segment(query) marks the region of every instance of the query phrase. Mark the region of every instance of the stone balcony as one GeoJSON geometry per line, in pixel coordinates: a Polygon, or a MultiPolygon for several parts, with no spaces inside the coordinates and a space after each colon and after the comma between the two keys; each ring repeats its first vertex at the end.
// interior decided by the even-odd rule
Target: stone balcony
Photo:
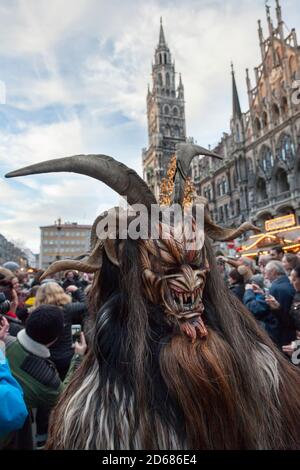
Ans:
{"type": "Polygon", "coordinates": [[[256,202],[252,205],[251,212],[252,214],[257,212],[258,211],[266,210],[271,210],[273,209],[280,204],[281,205],[283,204],[281,203],[292,204],[296,200],[295,199],[300,197],[300,189],[298,189],[292,192],[288,191],[279,194],[276,196],[272,196],[261,201],[257,202],[256,202]]]}

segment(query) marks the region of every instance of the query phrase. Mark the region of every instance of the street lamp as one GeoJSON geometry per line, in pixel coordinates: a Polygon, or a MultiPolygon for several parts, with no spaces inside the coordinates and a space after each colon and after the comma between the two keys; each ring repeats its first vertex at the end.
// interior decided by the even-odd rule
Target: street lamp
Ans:
{"type": "Polygon", "coordinates": [[[59,218],[56,225],[56,223],[55,221],[57,232],[57,251],[56,260],[60,260],[61,256],[60,257],[61,245],[60,240],[61,242],[60,236],[60,232],[62,228],[61,222],[61,218],[59,218]]]}

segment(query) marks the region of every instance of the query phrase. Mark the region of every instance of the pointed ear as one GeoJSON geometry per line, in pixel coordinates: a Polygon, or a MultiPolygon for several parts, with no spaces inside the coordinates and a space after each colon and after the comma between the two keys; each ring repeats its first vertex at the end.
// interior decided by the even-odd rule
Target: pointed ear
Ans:
{"type": "Polygon", "coordinates": [[[216,241],[229,241],[234,239],[240,236],[244,233],[250,230],[260,234],[261,230],[249,222],[245,222],[235,229],[223,228],[214,223],[210,217],[208,210],[205,210],[205,233],[211,238],[216,241]]]}
{"type": "Polygon", "coordinates": [[[117,253],[116,249],[115,240],[109,239],[109,238],[104,241],[104,248],[107,256],[111,263],[118,267],[120,267],[120,262],[119,262],[117,253]]]}

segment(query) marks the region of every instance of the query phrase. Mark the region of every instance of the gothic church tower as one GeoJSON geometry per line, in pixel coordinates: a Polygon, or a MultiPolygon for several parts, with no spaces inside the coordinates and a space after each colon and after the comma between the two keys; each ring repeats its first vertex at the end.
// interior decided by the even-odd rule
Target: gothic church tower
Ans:
{"type": "Polygon", "coordinates": [[[159,38],[159,42],[155,52],[154,64],[152,66],[152,90],[148,88],[147,101],[148,134],[149,144],[148,149],[143,149],[143,175],[150,188],[154,193],[156,197],[159,195],[159,186],[161,178],[165,176],[169,160],[174,153],[176,144],[182,141],[186,141],[186,133],[184,99],[184,89],[180,75],[178,86],[176,89],[175,70],[175,66],[169,49],[167,45],[161,19],[159,38]]]}

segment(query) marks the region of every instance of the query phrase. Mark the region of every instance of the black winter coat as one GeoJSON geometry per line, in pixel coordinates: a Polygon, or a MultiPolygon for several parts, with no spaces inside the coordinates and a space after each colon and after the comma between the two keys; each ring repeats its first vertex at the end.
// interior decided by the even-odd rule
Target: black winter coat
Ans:
{"type": "Polygon", "coordinates": [[[235,284],[231,284],[229,287],[232,293],[236,295],[242,303],[245,291],[245,285],[242,283],[233,283],[235,284]]]}
{"type": "Polygon", "coordinates": [[[72,358],[74,353],[74,349],[72,346],[72,324],[82,323],[87,310],[85,299],[85,295],[83,291],[77,292],[80,301],[76,302],[72,302],[63,306],[64,322],[64,330],[62,335],[58,339],[50,348],[51,358],[58,368],[66,366],[67,368],[72,358]]]}

